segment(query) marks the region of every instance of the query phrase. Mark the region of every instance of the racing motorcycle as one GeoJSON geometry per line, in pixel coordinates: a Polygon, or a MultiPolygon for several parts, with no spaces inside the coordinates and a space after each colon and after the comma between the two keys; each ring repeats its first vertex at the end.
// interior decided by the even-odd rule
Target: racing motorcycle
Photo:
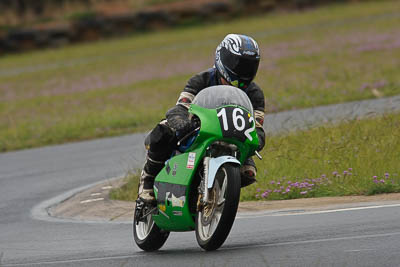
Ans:
{"type": "Polygon", "coordinates": [[[256,152],[259,142],[255,127],[253,108],[248,96],[241,90],[231,86],[221,85],[206,88],[200,91],[194,99],[189,110],[190,117],[198,126],[191,132],[178,141],[178,148],[172,157],[166,162],[164,167],[155,178],[154,191],[157,204],[152,206],[137,199],[133,222],[133,234],[135,243],[144,251],[152,251],[160,249],[166,241],[171,231],[195,231],[197,241],[202,249],[209,251],[218,249],[226,240],[234,222],[238,207],[241,187],[240,167],[248,157],[255,155],[262,157],[256,152]]]}

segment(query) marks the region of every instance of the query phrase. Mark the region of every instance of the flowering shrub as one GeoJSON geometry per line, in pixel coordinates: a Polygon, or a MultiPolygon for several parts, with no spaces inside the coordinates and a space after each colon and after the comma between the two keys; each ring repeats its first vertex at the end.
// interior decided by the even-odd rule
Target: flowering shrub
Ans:
{"type": "Polygon", "coordinates": [[[400,190],[400,180],[397,173],[395,173],[392,175],[386,172],[383,176],[379,177],[380,176],[373,176],[372,179],[371,179],[374,185],[374,186],[366,193],[370,195],[382,193],[386,193],[395,192],[400,190]]]}
{"type": "MultiPolygon", "coordinates": [[[[352,168],[349,168],[341,172],[335,171],[329,175],[323,174],[316,178],[300,178],[300,177],[289,179],[285,177],[278,179],[271,180],[266,188],[257,188],[255,197],[258,199],[289,199],[310,197],[334,195],[342,195],[337,193],[338,191],[342,190],[344,195],[347,193],[345,189],[346,185],[352,184],[357,177],[354,177],[352,168]]],[[[368,194],[387,193],[389,192],[400,191],[400,180],[397,174],[390,175],[389,173],[385,173],[382,177],[374,176],[372,178],[372,185],[367,192],[360,192],[358,193],[368,194]]]]}

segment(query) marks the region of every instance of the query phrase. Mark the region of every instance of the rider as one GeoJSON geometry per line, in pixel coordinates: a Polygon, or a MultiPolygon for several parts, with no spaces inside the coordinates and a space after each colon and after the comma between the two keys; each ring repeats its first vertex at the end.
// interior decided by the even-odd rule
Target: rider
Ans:
{"type": "MultiPolygon", "coordinates": [[[[146,202],[151,202],[155,201],[153,189],[154,181],[155,177],[164,166],[166,160],[171,156],[172,152],[176,147],[177,139],[176,135],[183,136],[194,128],[189,117],[188,109],[196,94],[205,88],[216,85],[229,85],[237,87],[243,90],[248,96],[251,101],[255,113],[256,129],[259,139],[260,144],[257,151],[259,151],[264,147],[265,141],[265,134],[263,128],[264,112],[265,104],[263,92],[258,85],[252,81],[256,75],[259,66],[260,56],[258,45],[254,39],[246,35],[228,34],[219,45],[216,50],[215,59],[215,66],[196,75],[191,78],[180,95],[176,105],[167,111],[166,116],[166,120],[161,121],[151,132],[147,138],[149,144],[145,146],[148,149],[146,161],[142,170],[139,185],[139,198],[146,202]]],[[[248,158],[240,169],[242,187],[249,185],[255,182],[256,170],[255,164],[252,158],[248,158]]]]}

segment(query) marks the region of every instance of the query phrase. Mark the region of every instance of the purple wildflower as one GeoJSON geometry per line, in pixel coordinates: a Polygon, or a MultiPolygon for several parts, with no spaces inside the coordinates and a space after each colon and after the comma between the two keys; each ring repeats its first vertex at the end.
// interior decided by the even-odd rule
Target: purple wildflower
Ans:
{"type": "Polygon", "coordinates": [[[375,82],[373,85],[375,89],[376,88],[378,89],[386,86],[387,84],[388,83],[384,80],[380,80],[382,81],[375,82]]]}
{"type": "Polygon", "coordinates": [[[308,191],[304,191],[300,192],[301,195],[303,195],[307,194],[308,191]]]}
{"type": "Polygon", "coordinates": [[[385,173],[385,177],[388,178],[389,178],[389,173],[385,173]]]}
{"type": "Polygon", "coordinates": [[[323,174],[322,173],[321,178],[326,178],[326,176],[327,175],[323,174]]]}
{"type": "Polygon", "coordinates": [[[337,170],[336,172],[335,170],[332,174],[333,176],[337,176],[338,174],[337,170]]]}
{"type": "Polygon", "coordinates": [[[380,183],[385,183],[385,181],[386,180],[382,179],[381,178],[380,183]]]}
{"type": "Polygon", "coordinates": [[[260,192],[261,190],[261,188],[257,188],[257,190],[255,191],[260,192]]]}
{"type": "Polygon", "coordinates": [[[348,171],[344,171],[343,174],[345,177],[348,173],[348,171]]]}
{"type": "Polygon", "coordinates": [[[271,186],[272,185],[275,184],[275,181],[270,181],[271,186]]]}
{"type": "Polygon", "coordinates": [[[359,91],[364,91],[366,89],[370,88],[370,85],[367,83],[363,83],[359,89],[359,91]]]}
{"type": "Polygon", "coordinates": [[[348,172],[349,170],[350,172],[354,169],[352,168],[348,168],[348,172]]]}
{"type": "Polygon", "coordinates": [[[292,190],[288,187],[286,190],[287,193],[291,191],[292,190]]]}

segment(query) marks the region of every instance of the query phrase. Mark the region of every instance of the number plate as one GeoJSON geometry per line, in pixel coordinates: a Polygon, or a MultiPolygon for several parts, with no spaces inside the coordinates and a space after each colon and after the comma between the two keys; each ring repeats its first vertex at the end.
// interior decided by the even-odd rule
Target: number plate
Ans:
{"type": "Polygon", "coordinates": [[[238,107],[232,106],[228,106],[217,109],[217,115],[219,119],[221,126],[223,137],[230,138],[235,138],[243,142],[248,138],[251,142],[253,139],[250,133],[255,130],[255,126],[254,119],[251,114],[244,110],[238,107]]]}

